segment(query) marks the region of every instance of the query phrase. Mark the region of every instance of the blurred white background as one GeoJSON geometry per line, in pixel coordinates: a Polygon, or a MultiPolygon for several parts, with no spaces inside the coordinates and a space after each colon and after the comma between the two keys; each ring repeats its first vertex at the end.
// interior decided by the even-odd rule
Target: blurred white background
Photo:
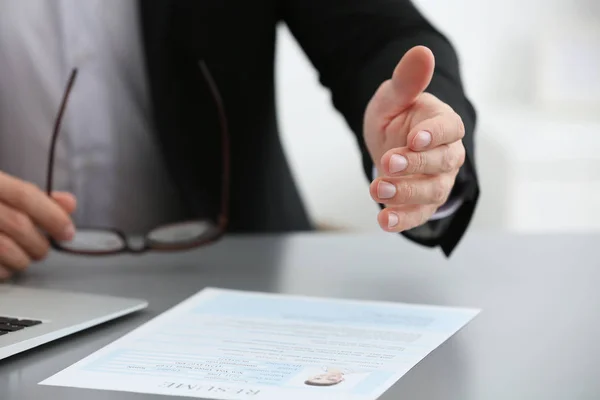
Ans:
{"type": "MultiPolygon", "coordinates": [[[[596,0],[507,0],[500,2],[465,0],[442,2],[438,0],[414,0],[427,17],[450,38],[459,53],[467,93],[478,109],[477,160],[482,188],[482,196],[472,228],[506,230],[517,232],[580,231],[600,230],[600,2],[596,0]]],[[[286,28],[281,27],[278,49],[278,90],[281,126],[284,143],[305,200],[314,219],[319,223],[352,230],[376,230],[377,207],[370,198],[354,138],[341,117],[331,106],[328,92],[319,85],[316,73],[286,28]]]]}

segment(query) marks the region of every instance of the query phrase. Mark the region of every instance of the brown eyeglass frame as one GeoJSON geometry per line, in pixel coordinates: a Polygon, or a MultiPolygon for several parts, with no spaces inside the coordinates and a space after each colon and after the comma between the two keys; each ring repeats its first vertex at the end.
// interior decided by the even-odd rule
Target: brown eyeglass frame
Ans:
{"type": "MultiPolygon", "coordinates": [[[[199,61],[199,66],[205,81],[209,88],[217,109],[221,131],[222,141],[222,180],[220,213],[215,228],[210,230],[211,235],[203,235],[201,238],[183,243],[173,243],[168,244],[152,241],[146,234],[143,245],[139,249],[131,246],[126,234],[118,229],[108,228],[90,228],[95,230],[112,233],[120,237],[124,245],[119,250],[101,250],[97,251],[89,250],[76,250],[64,247],[54,239],[49,238],[51,246],[56,250],[73,254],[90,255],[112,255],[120,253],[140,253],[153,250],[168,251],[185,250],[210,244],[220,239],[226,232],[229,220],[230,172],[230,143],[227,119],[224,104],[216,83],[209,69],[204,61],[199,61]]],[[[52,193],[56,146],[67,104],[79,70],[75,67],[71,72],[54,123],[49,152],[46,188],[49,197],[52,193]]],[[[175,224],[157,227],[164,228],[179,224],[175,224]]],[[[195,220],[182,221],[182,223],[195,222],[195,220]]],[[[200,220],[197,222],[206,222],[200,220]]]]}

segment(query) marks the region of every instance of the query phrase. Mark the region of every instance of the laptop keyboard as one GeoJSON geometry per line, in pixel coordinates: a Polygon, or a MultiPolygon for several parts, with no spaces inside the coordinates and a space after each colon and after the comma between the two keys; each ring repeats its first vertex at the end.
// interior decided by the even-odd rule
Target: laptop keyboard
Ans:
{"type": "Polygon", "coordinates": [[[0,316],[0,336],[1,336],[33,326],[38,325],[42,323],[42,321],[25,319],[20,319],[8,317],[4,317],[0,316]]]}

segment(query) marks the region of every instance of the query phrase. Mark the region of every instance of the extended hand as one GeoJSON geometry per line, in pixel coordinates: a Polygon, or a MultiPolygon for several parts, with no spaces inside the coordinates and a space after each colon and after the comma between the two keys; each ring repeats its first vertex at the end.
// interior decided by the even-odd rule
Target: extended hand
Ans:
{"type": "Polygon", "coordinates": [[[408,51],[398,64],[391,79],[383,83],[372,98],[366,110],[364,126],[364,139],[380,176],[371,183],[370,192],[374,200],[386,206],[378,215],[378,222],[385,231],[399,232],[417,227],[428,221],[440,206],[446,202],[454,185],[457,174],[465,159],[465,151],[462,141],[465,133],[463,122],[451,107],[425,91],[433,77],[435,59],[431,51],[420,45],[408,51]]]}

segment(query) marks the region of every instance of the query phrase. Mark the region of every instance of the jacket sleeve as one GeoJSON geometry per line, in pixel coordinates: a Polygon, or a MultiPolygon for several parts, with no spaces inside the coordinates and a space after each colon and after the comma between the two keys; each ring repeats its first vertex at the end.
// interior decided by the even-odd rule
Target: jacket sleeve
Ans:
{"type": "Polygon", "coordinates": [[[402,235],[422,245],[433,247],[440,246],[448,257],[464,234],[471,220],[479,194],[479,189],[474,160],[474,134],[476,118],[475,110],[465,95],[460,75],[458,57],[452,45],[437,29],[433,27],[409,0],[281,0],[282,18],[319,73],[321,83],[330,90],[334,107],[341,112],[356,138],[362,153],[363,165],[367,177],[371,178],[373,164],[363,139],[363,117],[367,104],[381,83],[390,78],[395,67],[406,51],[417,45],[424,45],[431,49],[436,58],[436,66],[432,82],[426,90],[452,107],[463,119],[466,132],[464,143],[467,154],[466,161],[459,173],[452,195],[462,200],[462,205],[456,212],[445,218],[429,222],[402,235]]]}

